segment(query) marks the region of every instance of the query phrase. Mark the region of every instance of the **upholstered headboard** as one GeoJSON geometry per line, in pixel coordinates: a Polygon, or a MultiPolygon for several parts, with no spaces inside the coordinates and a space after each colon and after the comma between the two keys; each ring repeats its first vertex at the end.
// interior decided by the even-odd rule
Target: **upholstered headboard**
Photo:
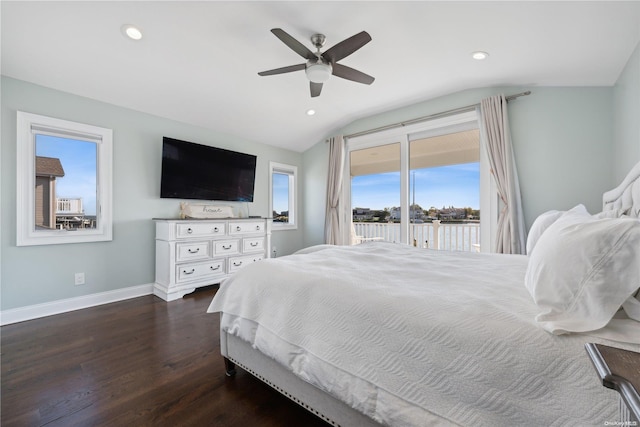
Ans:
{"type": "Polygon", "coordinates": [[[623,214],[633,217],[640,217],[640,163],[638,163],[630,171],[619,186],[603,194],[603,211],[619,211],[618,216],[623,214]]]}

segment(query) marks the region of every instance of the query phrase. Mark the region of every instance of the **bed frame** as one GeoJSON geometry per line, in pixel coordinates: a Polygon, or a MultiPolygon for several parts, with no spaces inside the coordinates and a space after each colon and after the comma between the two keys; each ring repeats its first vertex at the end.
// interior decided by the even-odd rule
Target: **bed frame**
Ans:
{"type": "MultiPolygon", "coordinates": [[[[227,376],[234,376],[236,365],[243,369],[330,424],[337,427],[355,426],[372,427],[380,427],[381,424],[359,412],[314,386],[302,380],[273,360],[255,349],[248,343],[233,335],[229,335],[221,329],[220,334],[221,353],[224,358],[227,376]]],[[[640,163],[637,163],[632,169],[619,186],[603,194],[603,211],[620,210],[619,214],[634,217],[640,217],[640,163]]],[[[432,422],[441,425],[448,422],[433,413],[432,422]]]]}
{"type": "Polygon", "coordinates": [[[296,376],[274,360],[253,349],[249,343],[233,335],[228,334],[221,330],[220,335],[221,352],[224,357],[226,374],[234,377],[236,365],[240,367],[287,397],[333,426],[340,427],[354,426],[371,427],[380,427],[380,424],[296,376]]]}

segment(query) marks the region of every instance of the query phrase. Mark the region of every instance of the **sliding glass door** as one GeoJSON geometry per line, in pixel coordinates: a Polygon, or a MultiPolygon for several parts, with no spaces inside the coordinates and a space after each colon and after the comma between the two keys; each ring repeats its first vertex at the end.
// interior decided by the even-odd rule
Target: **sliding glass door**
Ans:
{"type": "Polygon", "coordinates": [[[345,240],[355,245],[372,239],[409,244],[425,248],[472,251],[481,249],[481,203],[491,194],[480,181],[487,180],[489,174],[481,153],[481,143],[475,111],[415,125],[351,138],[347,140],[348,158],[345,175],[351,179],[345,187],[344,199],[348,201],[350,212],[344,214],[351,223],[345,240]]]}
{"type": "Polygon", "coordinates": [[[401,172],[400,155],[401,144],[396,142],[365,148],[352,150],[349,154],[349,166],[351,181],[351,192],[352,226],[351,244],[357,244],[369,240],[383,240],[393,242],[401,242],[400,217],[401,172]]]}
{"type": "Polygon", "coordinates": [[[436,249],[469,251],[479,249],[480,239],[480,141],[478,128],[428,136],[410,136],[409,150],[410,190],[411,199],[410,208],[410,240],[415,246],[436,249]]]}

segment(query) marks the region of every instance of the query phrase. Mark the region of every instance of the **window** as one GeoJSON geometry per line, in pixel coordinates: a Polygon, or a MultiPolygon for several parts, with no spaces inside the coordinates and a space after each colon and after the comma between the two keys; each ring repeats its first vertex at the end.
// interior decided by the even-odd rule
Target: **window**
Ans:
{"type": "Polygon", "coordinates": [[[458,250],[476,250],[481,244],[483,250],[490,250],[496,215],[497,199],[482,146],[476,113],[472,111],[407,126],[349,138],[347,144],[349,158],[344,175],[351,178],[351,183],[344,186],[343,198],[350,212],[344,212],[345,221],[352,221],[352,227],[345,227],[345,233],[352,232],[357,238],[344,236],[345,241],[358,241],[373,239],[407,243],[422,247],[458,250]]]}
{"type": "Polygon", "coordinates": [[[273,217],[273,229],[297,229],[297,203],[296,198],[297,176],[297,167],[280,163],[270,162],[270,211],[273,217]]]}
{"type": "Polygon", "coordinates": [[[17,246],[73,243],[112,240],[111,206],[112,142],[112,130],[23,112],[17,112],[17,246]]]}

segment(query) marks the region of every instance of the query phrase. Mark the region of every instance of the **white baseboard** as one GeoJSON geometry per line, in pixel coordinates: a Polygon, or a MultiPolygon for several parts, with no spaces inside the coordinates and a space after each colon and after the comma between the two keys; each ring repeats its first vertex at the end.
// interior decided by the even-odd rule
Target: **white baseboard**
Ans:
{"type": "Polygon", "coordinates": [[[93,294],[39,304],[1,311],[0,312],[0,326],[34,319],[104,304],[152,294],[153,294],[153,284],[144,284],[136,286],[93,294]]]}

